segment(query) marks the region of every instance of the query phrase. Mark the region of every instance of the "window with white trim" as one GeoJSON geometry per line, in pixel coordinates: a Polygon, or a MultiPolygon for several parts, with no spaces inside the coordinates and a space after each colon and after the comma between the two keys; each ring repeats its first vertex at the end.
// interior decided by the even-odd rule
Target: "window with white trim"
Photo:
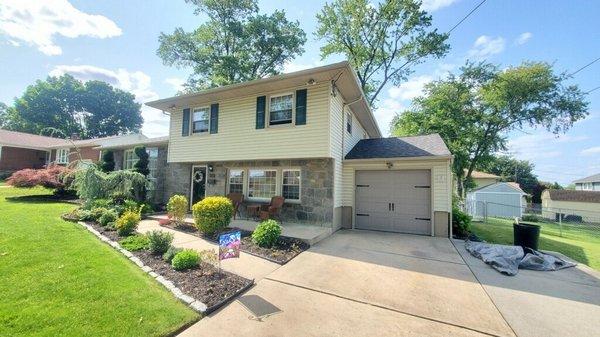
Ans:
{"type": "Polygon", "coordinates": [[[242,170],[230,170],[229,173],[229,193],[238,193],[242,194],[243,192],[244,176],[244,171],[242,170]]]}
{"type": "Polygon", "coordinates": [[[69,160],[69,149],[67,148],[61,148],[56,151],[56,162],[59,164],[68,164],[69,160]]]}
{"type": "Polygon", "coordinates": [[[158,147],[150,147],[145,149],[148,155],[148,165],[149,173],[147,177],[148,179],[148,190],[155,190],[156,183],[157,177],[157,171],[158,151],[158,147]]]}
{"type": "Polygon", "coordinates": [[[125,170],[129,170],[133,169],[135,164],[138,160],[139,159],[132,148],[124,151],[123,167],[125,170]]]}
{"type": "Polygon", "coordinates": [[[291,200],[300,201],[300,170],[282,170],[282,196],[287,200],[291,200]]]}
{"type": "Polygon", "coordinates": [[[209,128],[210,116],[210,107],[201,107],[199,108],[194,108],[192,116],[192,133],[203,133],[208,132],[209,128]]]}
{"type": "Polygon", "coordinates": [[[349,134],[352,134],[352,114],[350,112],[346,112],[346,129],[349,134]]]}
{"type": "Polygon", "coordinates": [[[269,112],[269,125],[275,125],[290,124],[292,123],[293,109],[293,100],[294,94],[283,94],[285,95],[273,96],[270,97],[269,112]]]}
{"type": "Polygon", "coordinates": [[[277,170],[270,170],[252,169],[249,170],[248,183],[248,198],[270,199],[272,197],[277,195],[277,170]]]}

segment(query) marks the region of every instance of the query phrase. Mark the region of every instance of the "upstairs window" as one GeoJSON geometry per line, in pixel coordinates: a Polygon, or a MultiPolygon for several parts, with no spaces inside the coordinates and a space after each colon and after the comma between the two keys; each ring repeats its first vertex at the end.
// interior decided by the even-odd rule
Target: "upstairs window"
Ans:
{"type": "Polygon", "coordinates": [[[230,170],[229,177],[229,193],[238,193],[243,194],[244,172],[243,170],[230,170]]]}
{"type": "Polygon", "coordinates": [[[349,112],[347,112],[346,115],[346,129],[349,134],[352,134],[352,114],[349,112]]]}
{"type": "Polygon", "coordinates": [[[192,133],[203,133],[208,132],[209,128],[209,123],[210,111],[209,107],[203,107],[199,108],[194,108],[192,116],[192,133]]]}
{"type": "Polygon", "coordinates": [[[270,96],[269,113],[269,125],[275,125],[290,124],[292,123],[293,109],[293,94],[284,94],[286,95],[274,96],[270,96]]]}
{"type": "Polygon", "coordinates": [[[58,149],[56,153],[56,162],[59,164],[68,164],[69,160],[68,158],[69,154],[69,149],[65,148],[61,148],[63,149],[58,149]]]}

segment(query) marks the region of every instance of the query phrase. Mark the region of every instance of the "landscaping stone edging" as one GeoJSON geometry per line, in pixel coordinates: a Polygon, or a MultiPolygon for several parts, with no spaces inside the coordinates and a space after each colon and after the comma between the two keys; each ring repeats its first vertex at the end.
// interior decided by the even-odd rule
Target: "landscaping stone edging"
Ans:
{"type": "MultiPolygon", "coordinates": [[[[194,310],[203,314],[208,314],[229,301],[239,294],[241,292],[238,292],[221,302],[214,305],[209,308],[206,304],[185,294],[170,281],[166,279],[162,276],[156,273],[148,266],[144,265],[142,261],[127,250],[122,247],[119,243],[111,240],[96,230],[91,226],[84,222],[78,220],[78,223],[96,236],[102,241],[108,244],[120,252],[158,282],[170,291],[176,298],[184,303],[194,310]]],[[[241,288],[245,291],[248,288],[241,288]]],[[[250,285],[253,285],[253,281],[250,285]]]]}

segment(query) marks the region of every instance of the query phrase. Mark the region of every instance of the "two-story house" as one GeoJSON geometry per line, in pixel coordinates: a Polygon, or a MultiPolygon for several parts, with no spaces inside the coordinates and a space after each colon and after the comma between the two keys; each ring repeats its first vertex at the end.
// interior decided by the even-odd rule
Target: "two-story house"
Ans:
{"type": "Polygon", "coordinates": [[[170,114],[170,126],[164,186],[165,199],[174,194],[185,194],[194,203],[209,195],[224,195],[231,192],[242,192],[248,202],[268,202],[271,197],[279,195],[285,198],[283,221],[309,223],[336,229],[343,227],[443,236],[450,235],[452,181],[450,168],[452,156],[438,134],[400,138],[383,138],[353,70],[346,61],[325,66],[154,101],[146,104],[170,114]]]}
{"type": "Polygon", "coordinates": [[[596,174],[591,176],[590,176],[576,180],[573,182],[575,185],[575,190],[590,191],[600,191],[600,174],[596,174]]]}

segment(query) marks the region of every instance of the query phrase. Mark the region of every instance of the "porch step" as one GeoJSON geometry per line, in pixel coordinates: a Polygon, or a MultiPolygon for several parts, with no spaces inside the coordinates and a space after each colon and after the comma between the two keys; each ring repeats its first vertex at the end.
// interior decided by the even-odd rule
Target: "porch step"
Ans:
{"type": "MultiPolygon", "coordinates": [[[[282,235],[284,236],[298,239],[312,246],[318,242],[330,236],[333,232],[331,228],[304,224],[286,222],[282,224],[282,235]]],[[[245,220],[237,219],[230,222],[230,227],[236,227],[248,231],[254,231],[259,222],[251,220],[245,220]]],[[[166,214],[156,214],[148,216],[148,219],[157,220],[167,219],[166,214]]],[[[185,222],[193,225],[195,221],[190,217],[186,217],[185,222]]]]}

